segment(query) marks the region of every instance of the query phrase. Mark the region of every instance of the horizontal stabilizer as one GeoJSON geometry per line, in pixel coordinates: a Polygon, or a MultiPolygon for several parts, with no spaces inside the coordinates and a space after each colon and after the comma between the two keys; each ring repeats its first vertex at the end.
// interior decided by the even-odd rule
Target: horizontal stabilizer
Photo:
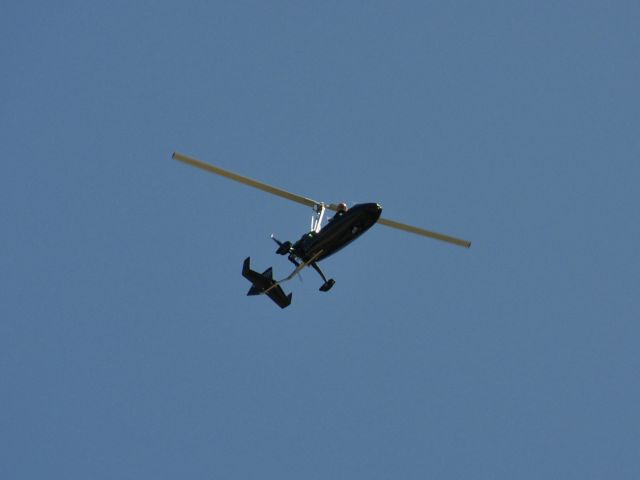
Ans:
{"type": "Polygon", "coordinates": [[[259,295],[263,292],[262,291],[254,286],[252,286],[247,293],[247,296],[252,296],[259,295]]]}
{"type": "Polygon", "coordinates": [[[247,294],[249,296],[265,294],[271,298],[276,304],[282,308],[286,308],[291,303],[292,297],[291,293],[286,295],[279,284],[273,280],[273,272],[271,266],[261,274],[250,269],[250,257],[247,257],[243,264],[242,275],[253,284],[247,294]]]}

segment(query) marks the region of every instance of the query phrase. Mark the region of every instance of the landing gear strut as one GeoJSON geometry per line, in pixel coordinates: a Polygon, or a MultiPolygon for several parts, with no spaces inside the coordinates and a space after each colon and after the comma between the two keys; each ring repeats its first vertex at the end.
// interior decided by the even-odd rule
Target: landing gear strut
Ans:
{"type": "MultiPolygon", "coordinates": [[[[322,271],[315,261],[309,263],[319,275],[320,275],[324,282],[322,286],[319,289],[320,291],[325,292],[329,291],[335,283],[335,279],[327,279],[322,271]]],[[[298,268],[301,264],[297,261],[293,255],[289,255],[288,259],[298,268]]]]}
{"type": "Polygon", "coordinates": [[[327,280],[325,276],[315,261],[311,265],[321,277],[324,281],[325,282],[319,289],[320,291],[325,292],[329,291],[333,286],[335,284],[335,280],[331,279],[327,280]]]}

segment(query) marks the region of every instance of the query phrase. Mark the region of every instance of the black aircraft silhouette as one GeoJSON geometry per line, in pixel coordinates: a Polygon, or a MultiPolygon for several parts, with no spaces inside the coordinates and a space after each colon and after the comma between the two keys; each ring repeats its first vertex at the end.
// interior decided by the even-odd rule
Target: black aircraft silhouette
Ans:
{"type": "Polygon", "coordinates": [[[320,275],[324,282],[319,290],[325,292],[331,289],[335,283],[335,279],[327,279],[317,263],[337,252],[355,240],[377,223],[450,243],[467,248],[472,244],[468,241],[379,217],[383,208],[377,203],[369,203],[357,204],[349,208],[344,204],[325,204],[234,173],[174,151],[172,158],[202,169],[225,177],[281,197],[312,207],[314,211],[310,230],[294,243],[288,241],[282,242],[272,235],[272,239],[279,245],[275,253],[286,255],[295,266],[293,273],[281,280],[274,280],[271,266],[261,274],[250,269],[250,257],[245,258],[241,274],[253,284],[247,295],[268,295],[281,309],[291,304],[292,294],[286,295],[280,285],[299,274],[303,268],[310,266],[320,275]],[[335,216],[322,226],[326,209],[336,211],[335,216]]]}

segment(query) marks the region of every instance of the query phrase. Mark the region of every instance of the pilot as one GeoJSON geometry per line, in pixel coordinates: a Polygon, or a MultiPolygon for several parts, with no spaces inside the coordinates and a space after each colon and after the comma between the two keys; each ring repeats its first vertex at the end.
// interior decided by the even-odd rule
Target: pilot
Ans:
{"type": "Polygon", "coordinates": [[[344,202],[342,202],[337,205],[336,209],[336,213],[333,218],[338,218],[345,214],[347,212],[348,208],[347,204],[344,202]]]}

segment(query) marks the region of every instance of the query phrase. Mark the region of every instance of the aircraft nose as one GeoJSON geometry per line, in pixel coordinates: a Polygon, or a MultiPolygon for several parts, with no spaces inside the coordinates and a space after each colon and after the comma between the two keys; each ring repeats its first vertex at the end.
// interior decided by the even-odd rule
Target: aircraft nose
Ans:
{"type": "Polygon", "coordinates": [[[376,203],[372,203],[369,207],[370,214],[374,216],[376,221],[380,216],[382,211],[382,207],[380,204],[376,203]]]}

